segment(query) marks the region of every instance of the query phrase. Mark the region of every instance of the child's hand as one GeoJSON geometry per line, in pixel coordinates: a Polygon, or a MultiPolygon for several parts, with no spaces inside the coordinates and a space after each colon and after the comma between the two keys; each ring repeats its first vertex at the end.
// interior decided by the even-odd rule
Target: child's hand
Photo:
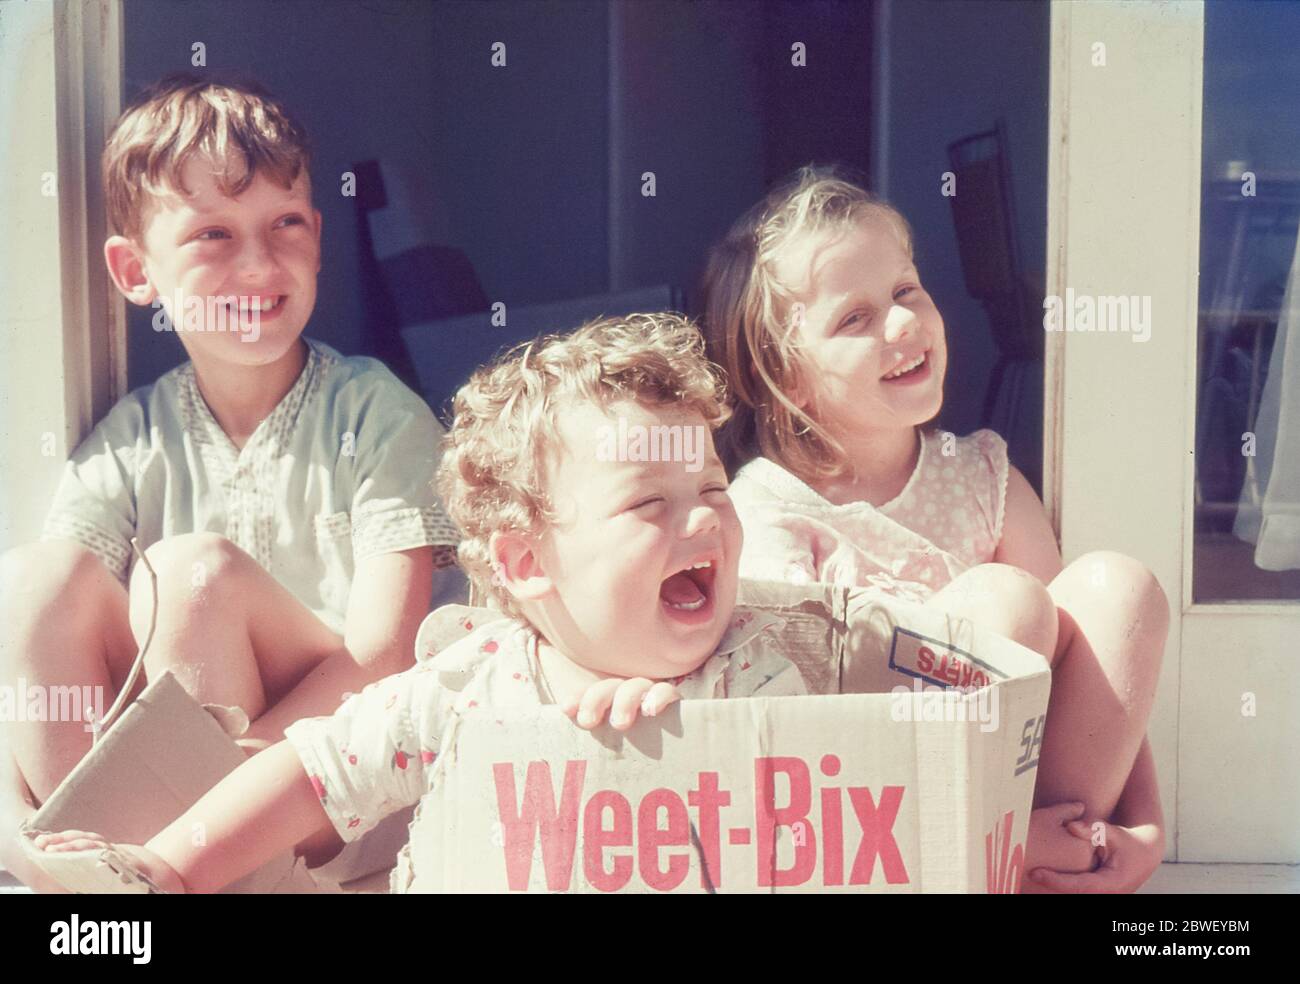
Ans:
{"type": "Polygon", "coordinates": [[[583,693],[569,699],[561,708],[581,727],[590,730],[599,725],[608,710],[610,723],[616,730],[627,730],[635,722],[638,711],[648,717],[654,717],[681,696],[672,684],[662,681],[657,682],[644,678],[609,678],[595,683],[583,693]]]}
{"type": "Polygon", "coordinates": [[[1101,864],[1094,871],[1086,873],[1065,873],[1039,867],[1030,871],[1029,878],[1038,884],[1058,892],[1075,893],[1132,893],[1142,886],[1161,863],[1165,847],[1163,830],[1153,823],[1130,828],[1102,821],[1087,822],[1076,819],[1065,826],[1073,836],[1093,844],[1095,829],[1099,843],[1095,849],[1100,856],[1101,864]]]}
{"type": "Polygon", "coordinates": [[[97,834],[78,830],[67,830],[61,832],[41,834],[34,838],[34,846],[48,853],[60,853],[93,850],[112,849],[134,864],[154,885],[164,892],[171,894],[184,894],[186,890],[183,881],[170,865],[155,853],[140,845],[114,844],[97,834]]]}
{"type": "Polygon", "coordinates": [[[1037,869],[1049,869],[1058,873],[1080,873],[1093,871],[1095,864],[1095,853],[1090,843],[1085,843],[1069,831],[1065,825],[1082,820],[1086,806],[1079,802],[1066,802],[1046,807],[1034,808],[1030,815],[1021,887],[1021,892],[1036,893],[1049,891],[1044,884],[1028,878],[1028,873],[1037,869]]]}

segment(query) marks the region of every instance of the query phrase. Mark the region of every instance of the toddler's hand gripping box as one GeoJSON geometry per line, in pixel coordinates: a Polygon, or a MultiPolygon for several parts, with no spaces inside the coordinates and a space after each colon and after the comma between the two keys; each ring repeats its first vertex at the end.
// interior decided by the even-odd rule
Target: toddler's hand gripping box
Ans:
{"type": "MultiPolygon", "coordinates": [[[[1047,662],[1035,652],[935,611],[843,588],[744,583],[741,601],[781,614],[786,652],[804,676],[810,696],[683,702],[621,734],[606,725],[591,733],[576,728],[554,707],[498,721],[489,709],[460,718],[440,760],[440,777],[412,821],[410,852],[392,876],[394,891],[689,892],[1017,892],[1050,684],[1047,662]]],[[[448,609],[449,629],[467,610],[448,609]]]]}

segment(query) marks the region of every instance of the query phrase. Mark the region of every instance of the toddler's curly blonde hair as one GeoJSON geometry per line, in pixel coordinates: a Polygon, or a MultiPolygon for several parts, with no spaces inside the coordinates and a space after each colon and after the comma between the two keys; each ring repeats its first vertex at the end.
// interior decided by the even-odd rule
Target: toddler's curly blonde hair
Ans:
{"type": "Polygon", "coordinates": [[[555,519],[555,505],[548,494],[547,469],[560,440],[557,423],[566,406],[588,401],[604,409],[627,398],[645,406],[669,406],[699,413],[712,431],[729,416],[721,373],[705,357],[702,335],[690,320],[672,313],[650,313],[597,319],[569,333],[549,335],[515,346],[492,363],[478,369],[456,395],[437,476],[438,491],[462,534],[457,560],[480,594],[511,615],[522,615],[511,595],[495,580],[489,545],[493,532],[512,530],[539,535],[555,519]]]}

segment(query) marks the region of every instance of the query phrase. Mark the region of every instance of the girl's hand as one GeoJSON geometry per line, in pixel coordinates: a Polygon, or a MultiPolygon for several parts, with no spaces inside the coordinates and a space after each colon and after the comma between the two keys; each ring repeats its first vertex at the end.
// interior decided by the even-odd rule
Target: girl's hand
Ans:
{"type": "Polygon", "coordinates": [[[1164,851],[1164,831],[1153,823],[1130,828],[1102,821],[1087,822],[1077,819],[1065,825],[1071,834],[1092,844],[1096,840],[1100,863],[1094,871],[1086,873],[1064,873],[1045,868],[1030,870],[1029,878],[1038,884],[1058,892],[1075,893],[1132,893],[1142,886],[1161,863],[1164,851]]]}
{"type": "MultiPolygon", "coordinates": [[[[1082,802],[1066,802],[1050,806],[1036,808],[1031,811],[1023,872],[1027,873],[1037,869],[1049,869],[1061,873],[1079,873],[1092,871],[1095,866],[1095,853],[1090,843],[1083,843],[1067,829],[1067,824],[1082,820],[1086,807],[1082,802]]],[[[1028,887],[1022,887],[1022,891],[1033,891],[1037,884],[1030,882],[1028,887]]]]}
{"type": "Polygon", "coordinates": [[[644,678],[608,678],[597,682],[580,695],[572,697],[562,705],[563,711],[581,727],[588,730],[595,728],[601,723],[608,710],[610,723],[616,730],[626,730],[634,725],[638,712],[652,718],[681,696],[672,684],[662,681],[654,681],[644,678]]]}
{"type": "Polygon", "coordinates": [[[95,833],[76,830],[66,830],[61,832],[41,834],[34,838],[34,846],[48,853],[66,853],[80,851],[112,849],[131,863],[160,890],[169,894],[185,894],[186,888],[181,878],[168,863],[155,853],[140,845],[114,844],[95,833]]]}

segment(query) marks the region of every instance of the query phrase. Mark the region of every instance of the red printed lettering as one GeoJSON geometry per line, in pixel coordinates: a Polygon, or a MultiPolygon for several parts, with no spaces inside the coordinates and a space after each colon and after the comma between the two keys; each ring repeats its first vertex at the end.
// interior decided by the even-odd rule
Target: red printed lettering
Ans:
{"type": "Polygon", "coordinates": [[[564,891],[570,887],[577,834],[579,806],[586,765],[583,761],[566,762],[561,805],[557,814],[549,762],[532,762],[527,765],[522,809],[518,808],[513,764],[496,762],[493,767],[500,816],[504,832],[504,849],[509,890],[524,891],[528,887],[535,842],[540,835],[547,888],[552,891],[564,891]]]}
{"type": "MultiPolygon", "coordinates": [[[[553,770],[548,762],[534,761],[524,767],[522,796],[517,788],[517,764],[493,763],[508,890],[527,891],[539,840],[545,886],[548,891],[571,891],[576,850],[582,853],[580,875],[597,892],[616,892],[637,884],[662,893],[680,888],[689,876],[691,864],[699,862],[701,886],[715,890],[722,887],[723,808],[732,803],[732,794],[720,785],[720,772],[702,772],[685,798],[674,789],[660,787],[638,796],[632,789],[598,789],[584,800],[586,762],[566,761],[558,806],[553,770]]],[[[754,759],[755,827],[728,825],[726,845],[753,845],[757,855],[757,887],[805,886],[815,875],[820,861],[822,885],[862,885],[871,884],[878,861],[888,884],[906,883],[910,877],[894,833],[906,788],[898,785],[880,787],[878,804],[870,787],[832,786],[813,781],[808,761],[798,756],[773,756],[754,759]],[[861,833],[850,870],[846,871],[845,792],[861,833]],[[778,840],[787,841],[778,853],[778,840]]],[[[1023,864],[1023,849],[1008,853],[1010,813],[1005,832],[992,832],[987,840],[989,885],[1016,884],[1023,864]]],[[[821,755],[818,779],[838,777],[843,769],[839,755],[821,755]]]]}
{"type": "Polygon", "coordinates": [[[701,870],[701,886],[706,887],[716,887],[721,883],[722,873],[720,847],[720,808],[731,803],[730,793],[720,790],[718,772],[700,772],[696,790],[688,791],[688,803],[698,810],[698,831],[704,863],[701,870]]]}
{"type": "Polygon", "coordinates": [[[988,894],[1019,894],[1020,880],[1023,868],[1024,849],[1023,844],[1018,844],[1010,851],[1011,832],[1014,820],[1014,810],[1004,814],[1001,831],[996,823],[993,831],[986,835],[986,890],[988,894]]]}
{"type": "Polygon", "coordinates": [[[677,794],[667,788],[659,788],[648,793],[641,802],[637,819],[639,866],[641,877],[647,886],[660,891],[671,891],[683,882],[689,870],[689,855],[681,852],[669,854],[666,869],[660,869],[660,847],[689,846],[689,819],[685,805],[677,794]],[[660,827],[658,821],[659,809],[667,811],[667,826],[660,827]]]}
{"type": "Polygon", "coordinates": [[[605,790],[595,793],[588,802],[583,815],[583,848],[584,870],[587,881],[598,890],[610,892],[617,891],[626,886],[633,874],[633,861],[630,854],[614,856],[612,870],[606,870],[604,852],[605,847],[630,847],[633,841],[632,816],[630,805],[625,797],[614,791],[605,790]],[[613,812],[613,825],[608,829],[604,828],[603,819],[606,808],[613,812]]]}
{"type": "Polygon", "coordinates": [[[849,788],[849,797],[862,829],[862,837],[850,877],[850,884],[869,884],[874,867],[875,858],[879,855],[887,883],[894,884],[907,882],[909,878],[900,852],[892,832],[904,791],[903,786],[884,786],[881,792],[880,807],[875,806],[869,788],[849,788]]]}
{"type": "Polygon", "coordinates": [[[809,771],[802,759],[794,757],[762,757],[755,761],[755,792],[758,883],[761,887],[801,885],[810,878],[816,865],[816,838],[807,818],[811,803],[811,789],[809,771]],[[776,844],[776,830],[781,827],[792,828],[797,822],[805,825],[807,833],[802,843],[794,842],[794,862],[789,869],[777,869],[776,844]],[[790,802],[785,806],[777,809],[775,774],[783,771],[790,779],[790,802]]]}
{"type": "Polygon", "coordinates": [[[930,673],[934,664],[935,655],[933,651],[925,646],[921,646],[917,651],[917,657],[918,665],[923,673],[930,673]]]}
{"type": "MultiPolygon", "coordinates": [[[[844,881],[843,838],[843,814],[840,788],[831,787],[821,790],[821,816],[823,832],[823,885],[842,885],[844,881]]],[[[824,755],[821,761],[822,774],[832,777],[838,775],[840,768],[840,759],[834,755],[824,755]]]]}

